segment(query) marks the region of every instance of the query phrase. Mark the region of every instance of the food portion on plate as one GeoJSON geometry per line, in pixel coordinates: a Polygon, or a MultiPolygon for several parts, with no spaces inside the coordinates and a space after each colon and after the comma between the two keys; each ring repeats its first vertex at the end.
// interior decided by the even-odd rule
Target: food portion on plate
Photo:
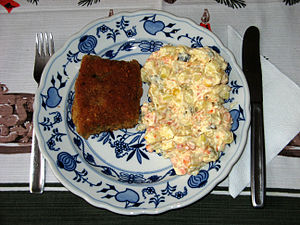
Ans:
{"type": "Polygon", "coordinates": [[[86,139],[92,134],[96,134],[103,131],[116,130],[123,128],[132,128],[138,123],[140,106],[140,99],[143,94],[139,63],[135,60],[129,61],[131,62],[104,59],[98,56],[85,55],[82,60],[78,76],[75,85],[75,96],[72,109],[72,119],[76,127],[76,132],[86,139]]]}
{"type": "Polygon", "coordinates": [[[203,166],[210,162],[218,159],[226,144],[230,144],[233,140],[231,129],[232,119],[228,110],[223,106],[224,100],[229,98],[230,90],[228,84],[228,76],[225,71],[227,67],[225,60],[216,52],[209,47],[191,48],[184,46],[176,46],[166,45],[150,55],[142,69],[136,59],[129,62],[106,59],[97,56],[87,55],[83,57],[78,77],[75,84],[75,96],[72,111],[72,118],[78,133],[86,139],[91,135],[106,131],[110,131],[127,128],[132,128],[138,123],[138,130],[146,129],[145,138],[148,152],[155,152],[170,160],[177,175],[191,174],[196,175],[203,166]],[[148,93],[151,102],[144,103],[140,109],[140,99],[142,95],[142,80],[150,85],[148,93]]]}
{"type": "Polygon", "coordinates": [[[228,63],[216,52],[209,47],[197,48],[191,48],[184,46],[169,46],[162,47],[159,51],[152,53],[141,70],[142,80],[150,85],[148,94],[150,98],[149,102],[143,104],[141,111],[142,115],[139,124],[138,129],[146,129],[145,137],[147,144],[147,150],[150,152],[154,151],[171,160],[177,175],[191,174],[196,175],[203,166],[210,162],[218,159],[225,146],[233,141],[233,135],[231,131],[232,119],[228,110],[223,106],[224,100],[229,98],[231,88],[227,85],[228,81],[228,76],[225,72],[228,63]]]}

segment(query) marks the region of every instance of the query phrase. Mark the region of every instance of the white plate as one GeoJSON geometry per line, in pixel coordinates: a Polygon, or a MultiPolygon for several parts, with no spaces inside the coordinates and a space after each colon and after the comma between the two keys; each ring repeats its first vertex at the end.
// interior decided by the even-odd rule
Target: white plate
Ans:
{"type": "MultiPolygon", "coordinates": [[[[213,33],[184,18],[179,18],[163,11],[140,11],[132,13],[123,13],[107,18],[97,20],[89,24],[70,38],[62,48],[53,55],[44,70],[43,77],[38,90],[35,103],[34,125],[37,129],[37,135],[41,150],[60,182],[72,192],[88,201],[92,205],[110,210],[117,213],[130,215],[137,214],[155,214],[188,205],[200,199],[207,194],[221,181],[227,176],[230,170],[241,154],[245,145],[249,124],[249,93],[247,83],[241,70],[237,65],[233,56],[223,45],[213,33]],[[91,136],[87,141],[77,134],[71,116],[71,109],[74,96],[74,85],[80,65],[81,60],[84,54],[96,54],[105,58],[120,60],[136,59],[143,65],[147,57],[162,46],[169,43],[175,45],[181,44],[193,47],[209,46],[218,51],[228,61],[229,84],[232,88],[231,95],[227,105],[233,103],[234,107],[230,111],[234,121],[232,128],[235,138],[234,143],[226,147],[225,153],[215,162],[210,163],[206,166],[195,176],[176,176],[169,161],[153,153],[148,153],[145,148],[145,141],[143,137],[143,132],[139,132],[134,129],[111,132],[91,136]]],[[[144,94],[142,101],[147,100],[147,88],[144,84],[144,94]]]]}

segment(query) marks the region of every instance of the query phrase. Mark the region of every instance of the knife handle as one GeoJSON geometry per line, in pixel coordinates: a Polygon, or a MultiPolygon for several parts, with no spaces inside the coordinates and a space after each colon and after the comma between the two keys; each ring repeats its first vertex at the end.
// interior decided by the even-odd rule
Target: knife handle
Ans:
{"type": "Polygon", "coordinates": [[[251,119],[252,117],[251,126],[251,191],[252,205],[256,208],[260,208],[264,206],[265,190],[265,184],[266,180],[265,175],[265,149],[264,132],[263,107],[261,103],[252,103],[251,106],[251,119]]]}

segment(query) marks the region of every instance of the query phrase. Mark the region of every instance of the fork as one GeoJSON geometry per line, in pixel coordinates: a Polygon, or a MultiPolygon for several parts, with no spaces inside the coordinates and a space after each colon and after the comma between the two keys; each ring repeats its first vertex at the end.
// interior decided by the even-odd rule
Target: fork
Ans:
{"type": "MultiPolygon", "coordinates": [[[[29,188],[31,193],[43,193],[44,188],[45,174],[45,160],[42,155],[39,148],[37,139],[35,133],[35,129],[33,126],[32,143],[30,162],[30,169],[29,188]]],[[[42,74],[44,68],[46,64],[50,58],[54,53],[54,41],[53,37],[51,33],[40,33],[36,35],[35,58],[34,70],[33,75],[35,81],[39,84],[42,74]]]]}

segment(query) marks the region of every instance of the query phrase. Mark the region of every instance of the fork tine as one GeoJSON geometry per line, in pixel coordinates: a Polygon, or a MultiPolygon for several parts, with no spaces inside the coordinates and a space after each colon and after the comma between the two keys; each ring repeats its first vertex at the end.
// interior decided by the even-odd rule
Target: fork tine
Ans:
{"type": "Polygon", "coordinates": [[[44,51],[46,56],[50,55],[49,46],[48,33],[44,33],[44,38],[45,46],[43,47],[45,47],[44,51]]]}
{"type": "Polygon", "coordinates": [[[50,55],[51,57],[54,53],[54,48],[55,50],[54,45],[54,41],[52,33],[49,33],[50,45],[50,55]]]}
{"type": "Polygon", "coordinates": [[[39,35],[40,34],[36,33],[36,47],[35,45],[36,49],[36,53],[35,51],[36,56],[39,55],[40,55],[40,42],[39,35]]]}
{"type": "Polygon", "coordinates": [[[44,37],[43,33],[39,33],[39,37],[40,47],[39,45],[40,50],[40,54],[41,56],[45,56],[45,49],[44,45],[45,45],[44,37]]]}

